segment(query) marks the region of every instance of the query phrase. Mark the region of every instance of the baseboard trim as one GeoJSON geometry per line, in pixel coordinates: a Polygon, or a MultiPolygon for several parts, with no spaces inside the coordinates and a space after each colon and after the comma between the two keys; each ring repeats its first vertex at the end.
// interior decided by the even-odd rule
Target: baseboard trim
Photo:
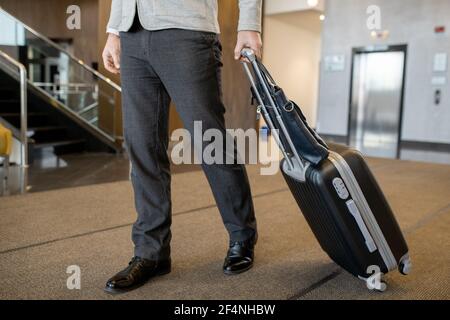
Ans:
{"type": "Polygon", "coordinates": [[[347,136],[340,135],[322,134],[318,134],[325,140],[331,142],[342,144],[347,144],[348,140],[347,136]]]}
{"type": "Polygon", "coordinates": [[[400,143],[400,149],[403,150],[409,150],[426,151],[439,152],[443,152],[450,153],[450,144],[444,143],[425,142],[417,141],[411,141],[405,140],[400,143]]]}
{"type": "MultiPolygon", "coordinates": [[[[404,140],[400,142],[400,150],[413,150],[422,151],[443,152],[450,153],[450,143],[444,143],[428,142],[409,140],[404,140]]],[[[348,143],[348,138],[344,135],[320,134],[320,135],[324,140],[337,143],[346,144],[348,143]]]]}

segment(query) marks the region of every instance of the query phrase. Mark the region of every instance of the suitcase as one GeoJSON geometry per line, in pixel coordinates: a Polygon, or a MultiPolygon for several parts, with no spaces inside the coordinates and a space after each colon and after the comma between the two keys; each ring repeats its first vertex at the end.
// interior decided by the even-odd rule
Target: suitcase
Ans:
{"type": "MultiPolygon", "coordinates": [[[[288,111],[293,112],[296,105],[279,96],[284,95],[265,68],[258,60],[251,50],[245,50],[241,53],[248,61],[243,64],[252,86],[252,91],[260,106],[261,112],[284,156],[280,165],[282,173],[293,195],[315,236],[323,249],[333,261],[355,276],[367,282],[368,288],[383,291],[387,288],[380,276],[396,269],[405,275],[410,272],[411,264],[407,245],[390,206],[364,159],[358,151],[342,145],[334,144],[327,146],[309,126],[299,110],[297,112],[297,126],[302,127],[299,131],[285,125],[286,116],[282,114],[286,105],[292,103],[288,111]],[[315,139],[304,150],[293,142],[299,139],[295,135],[308,133],[315,139]],[[327,151],[320,160],[314,157],[315,163],[307,160],[313,154],[317,155],[325,147],[327,151]],[[311,154],[311,148],[315,150],[311,154]]],[[[300,140],[308,142],[309,138],[300,140]]]]}

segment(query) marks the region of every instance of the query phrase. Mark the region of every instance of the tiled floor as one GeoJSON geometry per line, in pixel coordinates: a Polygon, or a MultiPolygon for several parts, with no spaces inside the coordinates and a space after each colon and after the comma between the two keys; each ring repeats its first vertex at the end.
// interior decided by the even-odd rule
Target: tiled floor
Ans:
{"type": "MultiPolygon", "coordinates": [[[[32,165],[28,168],[27,173],[28,184],[27,192],[37,192],[103,183],[123,181],[129,179],[129,161],[125,154],[97,153],[89,153],[62,155],[58,157],[49,152],[42,157],[35,160],[32,165]]],[[[19,194],[21,191],[21,178],[24,174],[24,170],[16,166],[11,166],[9,170],[8,189],[10,195],[19,194]]],[[[199,166],[173,166],[172,172],[177,173],[195,170],[199,170],[199,166]]],[[[0,197],[4,192],[4,186],[0,182],[0,197]]],[[[0,177],[3,177],[4,172],[4,168],[0,166],[0,177]]]]}
{"type": "MultiPolygon", "coordinates": [[[[93,153],[74,154],[59,156],[55,156],[52,152],[44,153],[41,158],[36,159],[33,164],[27,171],[28,187],[26,192],[37,192],[58,189],[112,182],[123,181],[129,179],[129,162],[125,154],[93,153]]],[[[404,160],[443,164],[450,164],[450,153],[442,151],[418,150],[401,149],[400,158],[404,160]]],[[[10,166],[8,189],[10,195],[21,193],[21,182],[24,171],[16,166],[10,166]]],[[[196,170],[200,170],[200,166],[195,165],[172,166],[172,173],[178,173],[196,170]]],[[[2,183],[0,183],[0,196],[4,194],[4,188],[2,183]]],[[[4,169],[0,166],[0,177],[3,177],[4,169]]]]}

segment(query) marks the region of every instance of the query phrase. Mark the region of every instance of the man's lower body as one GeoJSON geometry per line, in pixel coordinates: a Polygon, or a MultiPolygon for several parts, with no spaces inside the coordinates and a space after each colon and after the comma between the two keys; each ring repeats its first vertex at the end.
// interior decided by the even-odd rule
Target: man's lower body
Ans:
{"type": "MultiPolygon", "coordinates": [[[[167,151],[169,142],[168,133],[170,99],[174,102],[185,127],[193,138],[195,122],[200,120],[203,132],[209,129],[218,129],[226,140],[226,133],[224,117],[225,109],[223,105],[221,91],[221,47],[217,34],[177,29],[170,29],[158,31],[146,31],[136,24],[130,32],[121,33],[121,67],[124,133],[126,144],[132,165],[131,177],[135,195],[135,204],[138,215],[137,221],[133,226],[132,237],[135,247],[133,259],[128,268],[109,280],[107,287],[121,289],[120,282],[125,289],[139,285],[155,274],[163,274],[170,271],[171,212],[170,162],[167,151]]],[[[230,236],[230,247],[224,266],[224,272],[228,274],[240,273],[249,269],[253,263],[253,247],[256,241],[256,223],[250,187],[244,165],[236,164],[201,164],[211,187],[225,226],[230,236]]],[[[187,185],[186,192],[190,192],[187,185]]]]}

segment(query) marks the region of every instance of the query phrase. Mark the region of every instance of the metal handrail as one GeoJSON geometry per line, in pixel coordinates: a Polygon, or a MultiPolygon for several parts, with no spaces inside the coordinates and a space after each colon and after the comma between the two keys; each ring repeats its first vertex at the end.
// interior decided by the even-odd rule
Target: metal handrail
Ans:
{"type": "MultiPolygon", "coordinates": [[[[84,119],[76,112],[68,107],[63,103],[54,97],[47,91],[40,87],[35,85],[33,82],[28,79],[27,82],[29,87],[36,89],[39,93],[43,95],[51,101],[51,104],[60,108],[68,114],[73,117],[74,120],[79,122],[80,121],[86,123],[93,124],[84,119]]],[[[115,143],[119,139],[123,139],[123,137],[114,133],[110,135],[103,131],[99,128],[95,126],[89,126],[90,129],[104,138],[110,143],[115,143]]],[[[13,68],[0,60],[0,64],[9,69],[13,68]]],[[[16,135],[20,137],[20,134],[16,135]]]]}
{"type": "Polygon", "coordinates": [[[0,50],[0,57],[4,58],[5,60],[19,69],[20,77],[20,101],[21,105],[20,120],[21,127],[20,128],[21,152],[21,166],[25,168],[28,167],[28,140],[27,133],[28,129],[27,116],[27,83],[27,70],[24,65],[19,62],[4,52],[0,50]]]}
{"type": "Polygon", "coordinates": [[[98,84],[71,83],[60,83],[32,82],[36,87],[43,88],[47,90],[50,90],[52,94],[85,94],[90,92],[98,94],[98,84]]]}
{"type": "Polygon", "coordinates": [[[64,87],[68,88],[72,87],[79,88],[95,88],[96,85],[92,84],[78,83],[68,83],[48,82],[34,82],[34,85],[40,87],[56,87],[54,86],[60,87],[64,87]]]}
{"type": "Polygon", "coordinates": [[[98,103],[96,102],[78,111],[79,116],[80,115],[88,112],[98,107],[98,103]]]}
{"type": "Polygon", "coordinates": [[[65,53],[72,60],[79,65],[95,75],[97,77],[105,82],[116,90],[121,92],[121,87],[114,82],[109,78],[100,73],[94,69],[85,64],[82,60],[78,59],[73,55],[69,52],[51,40],[38,32],[21,21],[6,11],[0,6],[0,12],[4,13],[10,18],[23,26],[24,28],[37,37],[48,43],[48,44],[56,49],[61,52],[65,53]]]}

